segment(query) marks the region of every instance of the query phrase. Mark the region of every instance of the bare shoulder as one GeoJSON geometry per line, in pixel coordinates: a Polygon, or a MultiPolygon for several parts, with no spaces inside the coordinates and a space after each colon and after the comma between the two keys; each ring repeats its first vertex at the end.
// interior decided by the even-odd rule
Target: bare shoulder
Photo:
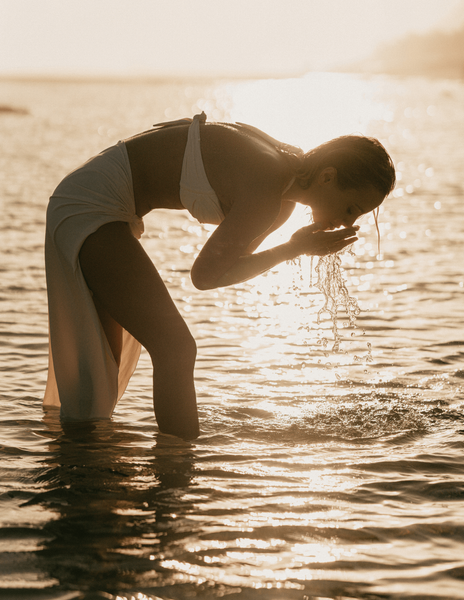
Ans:
{"type": "Polygon", "coordinates": [[[248,252],[251,244],[256,240],[261,240],[277,221],[282,208],[282,195],[283,189],[291,176],[288,165],[278,151],[266,142],[245,136],[231,128],[211,125],[202,128],[201,135],[203,161],[208,178],[222,205],[227,207],[225,218],[210,237],[196,261],[195,273],[201,268],[211,275],[225,265],[233,262],[248,252]]]}
{"type": "Polygon", "coordinates": [[[260,197],[268,202],[274,199],[280,203],[282,191],[291,176],[288,164],[283,156],[278,151],[265,141],[226,125],[212,124],[207,124],[201,128],[201,145],[203,160],[206,172],[211,185],[223,203],[230,207],[234,203],[238,201],[258,201],[260,197]]]}

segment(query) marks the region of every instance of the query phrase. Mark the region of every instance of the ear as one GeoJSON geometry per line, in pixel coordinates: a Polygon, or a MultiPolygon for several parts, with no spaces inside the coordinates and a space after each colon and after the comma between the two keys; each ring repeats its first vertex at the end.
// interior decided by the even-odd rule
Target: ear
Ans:
{"type": "Polygon", "coordinates": [[[336,183],[337,177],[337,170],[333,167],[325,167],[319,174],[318,178],[318,182],[320,185],[331,184],[336,183]]]}

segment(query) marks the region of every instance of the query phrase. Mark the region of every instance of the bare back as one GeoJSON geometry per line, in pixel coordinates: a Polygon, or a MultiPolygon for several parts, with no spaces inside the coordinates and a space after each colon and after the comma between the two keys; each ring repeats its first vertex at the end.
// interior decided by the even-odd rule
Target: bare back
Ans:
{"type": "MultiPolygon", "coordinates": [[[[220,124],[208,123],[201,126],[201,148],[204,166],[209,181],[217,195],[224,213],[226,216],[237,199],[249,202],[256,196],[265,195],[271,203],[277,200],[291,176],[287,163],[280,153],[266,142],[237,130],[220,124]]],[[[189,124],[144,132],[125,141],[131,166],[137,213],[140,217],[155,208],[183,209],[179,194],[183,158],[187,139],[189,124]]]]}

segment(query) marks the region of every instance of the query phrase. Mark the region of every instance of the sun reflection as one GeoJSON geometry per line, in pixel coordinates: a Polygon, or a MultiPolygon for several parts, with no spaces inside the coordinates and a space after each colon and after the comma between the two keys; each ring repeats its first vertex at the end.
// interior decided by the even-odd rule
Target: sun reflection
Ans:
{"type": "Polygon", "coordinates": [[[352,133],[367,133],[371,121],[376,120],[388,119],[387,108],[378,100],[376,86],[359,76],[327,73],[311,73],[304,77],[286,81],[284,87],[279,80],[262,80],[246,82],[230,86],[229,91],[232,101],[230,112],[230,118],[235,121],[248,122],[262,129],[277,139],[299,146],[306,150],[334,137],[352,133]]]}
{"type": "Polygon", "coordinates": [[[326,563],[338,560],[346,553],[345,549],[335,547],[320,543],[297,543],[292,546],[292,552],[300,556],[304,556],[306,558],[310,558],[312,562],[322,562],[326,563]]]}
{"type": "Polygon", "coordinates": [[[311,568],[310,564],[319,563],[332,563],[346,556],[352,557],[353,553],[352,549],[338,547],[331,543],[308,542],[288,545],[282,554],[256,553],[231,549],[219,557],[203,556],[200,563],[193,565],[184,561],[170,560],[162,561],[162,567],[171,571],[175,581],[194,581],[198,583],[210,579],[224,584],[235,585],[243,585],[257,589],[304,589],[300,582],[318,579],[320,575],[319,569],[311,568]],[[289,567],[287,560],[291,555],[294,566],[289,567]],[[234,569],[224,570],[225,565],[234,565],[234,569]]]}
{"type": "MultiPolygon", "coordinates": [[[[251,123],[278,139],[299,146],[305,150],[337,136],[353,133],[369,134],[373,123],[384,123],[391,128],[395,115],[391,106],[386,105],[381,92],[383,82],[348,74],[312,73],[302,78],[283,80],[260,80],[224,83],[218,85],[197,101],[198,108],[206,111],[212,119],[218,118],[251,123]]],[[[337,315],[328,320],[320,312],[328,300],[316,287],[318,280],[316,272],[318,260],[304,257],[295,265],[282,264],[245,285],[243,291],[239,289],[233,304],[240,308],[253,325],[252,332],[241,345],[246,348],[262,350],[264,363],[299,366],[302,377],[315,378],[317,365],[307,365],[297,351],[289,360],[289,341],[297,348],[303,348],[314,357],[314,345],[319,365],[325,369],[331,367],[327,354],[327,343],[332,331],[332,350],[339,351],[341,338],[349,339],[344,322],[353,326],[358,309],[353,306],[357,299],[350,300],[343,310],[334,303],[330,304],[331,310],[336,308],[337,315]],[[335,319],[340,311],[340,323],[335,319]]],[[[383,259],[377,253],[372,239],[374,220],[367,216],[361,224],[361,238],[354,247],[352,257],[346,252],[342,261],[352,271],[361,267],[360,258],[368,259],[363,269],[373,269],[375,259],[383,259]]],[[[285,242],[304,223],[311,223],[311,215],[307,208],[298,206],[287,223],[266,239],[260,250],[285,242]]],[[[224,320],[232,325],[236,317],[230,304],[217,297],[215,306],[221,310],[224,320]]],[[[348,276],[344,290],[369,291],[371,287],[370,279],[362,280],[354,285],[348,276]]],[[[323,374],[323,379],[333,381],[341,377],[340,373],[323,374]]],[[[186,253],[195,254],[198,249],[191,244],[181,248],[186,253]]],[[[209,236],[215,228],[203,228],[203,235],[209,236]]],[[[380,227],[382,236],[387,228],[381,220],[380,227]]],[[[349,363],[340,354],[339,365],[349,363]]],[[[186,301],[186,313],[192,309],[186,301]]],[[[342,293],[345,298],[352,296],[342,293]]]]}

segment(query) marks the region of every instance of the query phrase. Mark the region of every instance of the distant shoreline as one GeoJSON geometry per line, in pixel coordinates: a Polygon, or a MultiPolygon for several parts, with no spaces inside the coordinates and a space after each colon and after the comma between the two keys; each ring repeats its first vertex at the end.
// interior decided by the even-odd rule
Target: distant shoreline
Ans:
{"type": "MultiPolygon", "coordinates": [[[[332,74],[351,75],[362,77],[377,76],[383,76],[402,79],[403,78],[449,79],[460,80],[464,79],[464,64],[460,69],[453,66],[442,67],[409,69],[406,65],[402,68],[381,67],[373,61],[366,61],[352,65],[329,69],[308,71],[300,74],[276,75],[266,74],[244,75],[205,75],[197,76],[187,75],[183,76],[179,75],[168,76],[162,75],[133,76],[129,75],[112,75],[108,76],[86,75],[12,74],[0,74],[0,82],[48,83],[55,84],[71,83],[86,84],[131,84],[135,85],[146,84],[158,85],[163,84],[176,84],[199,85],[230,81],[276,80],[297,79],[313,74],[322,73],[332,74]]],[[[5,107],[0,106],[0,111],[5,107]]]]}
{"type": "Polygon", "coordinates": [[[20,74],[0,73],[0,81],[18,81],[58,83],[68,82],[83,83],[119,83],[124,82],[137,84],[140,83],[146,84],[147,83],[159,84],[166,83],[183,83],[200,84],[218,81],[245,81],[261,79],[285,79],[298,78],[306,75],[306,73],[281,75],[259,73],[251,75],[183,75],[129,75],[86,75],[20,74]]]}

